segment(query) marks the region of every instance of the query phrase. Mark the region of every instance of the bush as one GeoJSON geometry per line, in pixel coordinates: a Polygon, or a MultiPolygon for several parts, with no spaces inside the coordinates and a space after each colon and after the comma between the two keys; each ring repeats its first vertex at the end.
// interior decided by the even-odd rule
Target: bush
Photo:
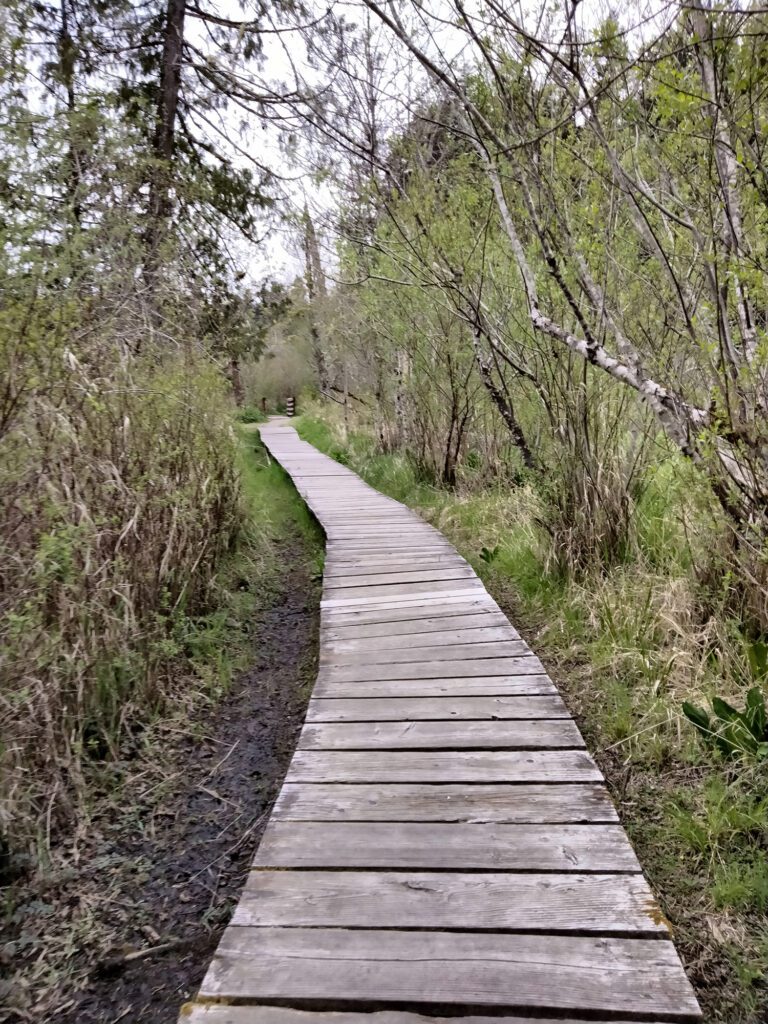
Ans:
{"type": "Polygon", "coordinates": [[[260,423],[267,421],[267,415],[262,410],[255,406],[251,405],[247,405],[237,413],[236,417],[237,421],[245,424],[260,423]]]}

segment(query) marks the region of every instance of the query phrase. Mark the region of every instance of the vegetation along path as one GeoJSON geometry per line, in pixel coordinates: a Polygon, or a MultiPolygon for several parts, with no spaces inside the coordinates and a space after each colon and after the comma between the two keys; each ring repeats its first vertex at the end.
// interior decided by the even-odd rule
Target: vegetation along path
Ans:
{"type": "Polygon", "coordinates": [[[596,766],[554,685],[468,565],[442,535],[405,507],[370,488],[355,474],[301,441],[285,420],[262,427],[262,441],[286,470],[327,533],[327,551],[321,612],[320,668],[304,729],[239,903],[194,1003],[183,1008],[182,1019],[193,1024],[291,1024],[306,1018],[350,1021],[377,1009],[388,1023],[421,1020],[407,1012],[479,1019],[478,1015],[592,1020],[699,1021],[698,1003],[596,766]]]}

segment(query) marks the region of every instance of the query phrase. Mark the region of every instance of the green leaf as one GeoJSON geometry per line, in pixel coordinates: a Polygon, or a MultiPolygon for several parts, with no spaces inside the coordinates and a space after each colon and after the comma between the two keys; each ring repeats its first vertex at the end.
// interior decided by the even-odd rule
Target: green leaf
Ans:
{"type": "Polygon", "coordinates": [[[746,709],[744,713],[745,722],[757,740],[762,741],[768,738],[768,715],[766,711],[765,698],[760,687],[753,687],[748,691],[746,699],[746,709]]]}
{"type": "Polygon", "coordinates": [[[702,734],[709,738],[712,734],[709,715],[704,709],[697,707],[686,701],[682,705],[683,713],[702,734]]]}
{"type": "Polygon", "coordinates": [[[728,746],[731,755],[748,753],[752,754],[756,752],[758,744],[754,736],[744,721],[740,719],[729,723],[721,732],[720,737],[728,746]]]}
{"type": "Polygon", "coordinates": [[[726,722],[740,721],[742,717],[741,713],[721,698],[715,696],[712,700],[712,708],[717,717],[726,722]]]}

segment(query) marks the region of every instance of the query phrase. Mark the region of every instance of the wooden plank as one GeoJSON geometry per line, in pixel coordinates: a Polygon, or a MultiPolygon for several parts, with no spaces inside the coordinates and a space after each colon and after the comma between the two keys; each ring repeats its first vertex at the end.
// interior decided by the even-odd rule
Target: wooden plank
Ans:
{"type": "Polygon", "coordinates": [[[406,649],[411,647],[428,648],[446,645],[461,644],[488,643],[521,639],[511,627],[501,626],[491,626],[474,628],[435,630],[431,632],[397,633],[381,636],[356,637],[342,640],[330,640],[324,635],[322,646],[323,651],[327,653],[351,653],[363,651],[388,651],[406,649]]]}
{"type": "Polygon", "coordinates": [[[404,632],[416,632],[448,629],[458,625],[468,629],[483,626],[500,626],[506,623],[503,614],[487,602],[474,599],[464,604],[451,603],[436,605],[432,603],[369,611],[361,610],[354,612],[336,612],[328,609],[323,616],[324,634],[330,639],[358,635],[353,631],[358,630],[362,636],[404,632]]]}
{"type": "Polygon", "coordinates": [[[414,931],[277,928],[229,928],[200,990],[203,998],[271,1000],[308,1005],[375,1008],[381,1004],[413,1010],[445,1007],[518,1011],[534,1010],[556,1014],[581,1012],[655,1017],[682,1022],[699,1020],[699,1010],[671,942],[644,939],[414,931]]]}
{"type": "Polygon", "coordinates": [[[310,699],[306,719],[307,723],[330,722],[446,721],[540,719],[560,719],[569,717],[566,707],[559,695],[533,697],[381,698],[359,698],[337,699],[316,698],[310,699]]]}
{"type": "Polygon", "coordinates": [[[368,546],[370,542],[386,542],[400,549],[402,542],[428,543],[434,537],[441,539],[432,528],[411,523],[376,526],[367,526],[355,527],[345,526],[335,527],[328,525],[326,529],[329,539],[336,543],[350,541],[368,546]]]}
{"type": "Polygon", "coordinates": [[[406,782],[449,783],[528,782],[602,782],[602,776],[590,756],[582,750],[552,751],[463,751],[459,752],[423,751],[332,751],[310,751],[300,750],[295,753],[288,770],[287,782],[406,782]]]}
{"type": "MultiPolygon", "coordinates": [[[[323,632],[323,643],[342,643],[369,640],[381,640],[383,647],[391,638],[394,643],[413,641],[399,639],[405,637],[417,637],[421,634],[437,633],[440,637],[454,634],[467,638],[487,630],[499,630],[502,638],[519,639],[519,634],[506,621],[502,613],[484,609],[479,609],[465,614],[458,612],[444,615],[419,617],[409,610],[400,618],[374,622],[359,621],[347,624],[326,625],[323,632]]],[[[425,646],[431,637],[426,636],[417,642],[425,646]]]]}
{"type": "Polygon", "coordinates": [[[378,556],[387,559],[391,556],[407,559],[409,552],[419,556],[440,554],[455,556],[457,551],[439,536],[430,540],[403,537],[397,542],[391,539],[384,539],[353,542],[332,537],[328,538],[326,549],[327,556],[332,559],[340,555],[347,558],[378,556]]]}
{"type": "Polygon", "coordinates": [[[413,872],[305,871],[260,871],[251,871],[231,923],[236,926],[266,926],[367,928],[405,928],[595,934],[629,934],[639,937],[668,936],[669,929],[642,875],[413,872]]]}
{"type": "Polygon", "coordinates": [[[354,722],[306,724],[299,737],[298,750],[518,750],[584,748],[584,742],[575,723],[571,719],[478,721],[354,722]]]}
{"type": "Polygon", "coordinates": [[[338,651],[322,644],[321,660],[328,665],[344,665],[384,663],[388,664],[407,663],[422,661],[462,661],[484,659],[515,658],[532,655],[527,644],[520,640],[504,640],[493,642],[480,642],[473,644],[436,644],[427,646],[415,645],[403,648],[378,649],[374,648],[349,651],[338,651]]]}
{"type": "MultiPolygon", "coordinates": [[[[181,1012],[181,1021],[185,1024],[459,1024],[456,1017],[439,1017],[395,1010],[382,1010],[370,1012],[307,1011],[293,1008],[264,1005],[228,1005],[216,1003],[186,1003],[181,1012]]],[[[515,1015],[514,1019],[463,1014],[458,1020],[463,1024],[499,1024],[500,1020],[506,1019],[512,1024],[591,1024],[588,1022],[559,1016],[556,1021],[552,1018],[525,1018],[515,1015]]],[[[602,1024],[622,1024],[614,1019],[602,1024]]],[[[654,1024],[654,1022],[644,1021],[635,1024],[654,1024]]]]}
{"type": "Polygon", "coordinates": [[[324,511],[326,524],[354,534],[360,534],[364,540],[376,535],[396,536],[398,530],[433,536],[446,540],[443,536],[432,527],[413,515],[395,507],[383,507],[361,501],[361,506],[357,511],[346,508],[331,508],[324,511]]]}
{"type": "Polygon", "coordinates": [[[467,660],[452,662],[425,661],[399,662],[392,664],[349,665],[326,665],[321,668],[318,679],[340,682],[346,681],[403,680],[441,679],[501,676],[507,678],[541,674],[545,671],[538,658],[532,655],[514,657],[467,660]]]}
{"type": "Polygon", "coordinates": [[[332,606],[343,600],[350,602],[357,600],[369,602],[385,598],[396,598],[400,600],[428,595],[433,596],[442,596],[448,594],[470,594],[476,591],[484,593],[484,589],[478,577],[471,578],[438,580],[433,581],[386,584],[347,585],[331,588],[324,592],[323,605],[332,606]]]}
{"type": "Polygon", "coordinates": [[[406,572],[424,568],[463,568],[468,567],[464,559],[457,555],[438,554],[421,556],[413,554],[409,557],[393,555],[390,559],[383,560],[375,554],[368,556],[359,556],[355,558],[348,558],[340,556],[326,558],[323,578],[329,582],[340,575],[362,575],[406,572]]]}
{"type": "Polygon", "coordinates": [[[400,697],[485,696],[545,695],[557,692],[548,676],[542,674],[513,677],[498,676],[449,679],[354,681],[335,681],[322,679],[317,682],[313,692],[317,697],[334,698],[377,697],[400,697]]]}
{"type": "Polygon", "coordinates": [[[377,550],[386,550],[392,553],[400,553],[412,546],[420,550],[416,553],[448,553],[443,538],[427,528],[416,528],[405,523],[394,525],[391,529],[372,525],[363,525],[359,527],[341,526],[336,527],[324,522],[324,529],[327,535],[331,555],[337,553],[339,544],[343,546],[345,555],[356,548],[362,548],[368,553],[377,550]]]}
{"type": "Polygon", "coordinates": [[[594,784],[432,784],[294,784],[289,781],[283,786],[271,816],[276,820],[459,822],[488,823],[557,823],[618,822],[618,817],[606,787],[594,784]]]}
{"type": "Polygon", "coordinates": [[[455,566],[447,568],[427,568],[396,571],[370,572],[366,574],[343,573],[326,577],[324,583],[325,590],[330,594],[339,589],[344,589],[375,586],[378,590],[382,585],[391,585],[407,583],[441,582],[462,579],[478,579],[470,567],[455,566]]]}
{"type": "Polygon", "coordinates": [[[641,869],[621,825],[570,825],[368,822],[303,822],[270,820],[253,863],[258,867],[303,868],[400,868],[456,870],[483,870],[579,872],[637,872],[641,869]]]}
{"type": "Polygon", "coordinates": [[[424,522],[414,518],[414,514],[402,507],[395,504],[383,504],[374,498],[370,498],[355,507],[350,507],[345,504],[330,504],[326,502],[326,515],[328,520],[336,524],[344,524],[375,523],[384,522],[392,524],[398,523],[424,522]]]}
{"type": "Polygon", "coordinates": [[[490,598],[481,586],[471,585],[473,581],[457,581],[443,585],[448,589],[421,591],[403,595],[399,590],[396,594],[371,595],[335,597],[322,597],[321,602],[321,612],[335,611],[340,615],[347,613],[360,611],[369,614],[380,609],[415,607],[429,603],[431,612],[436,605],[459,604],[464,605],[476,599],[485,607],[490,607],[490,598]]]}

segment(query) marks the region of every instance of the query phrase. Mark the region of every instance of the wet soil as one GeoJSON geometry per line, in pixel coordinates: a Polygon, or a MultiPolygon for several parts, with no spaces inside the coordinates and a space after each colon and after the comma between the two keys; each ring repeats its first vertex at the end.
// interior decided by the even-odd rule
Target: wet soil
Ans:
{"type": "MultiPolygon", "coordinates": [[[[182,728],[168,728],[152,769],[138,776],[134,799],[125,795],[121,807],[107,806],[92,818],[88,837],[78,843],[78,863],[53,873],[48,892],[38,892],[26,911],[47,908],[50,925],[68,936],[72,948],[48,948],[49,967],[25,972],[27,991],[10,994],[19,1009],[6,1019],[65,1024],[173,1024],[182,1003],[194,996],[236,902],[298,737],[316,671],[319,584],[312,578],[300,537],[283,543],[282,592],[263,614],[256,630],[253,666],[234,684],[218,704],[197,712],[182,728]],[[41,1003],[33,988],[49,985],[49,996],[41,1003]]],[[[38,955],[33,940],[29,952],[38,955]]]]}

